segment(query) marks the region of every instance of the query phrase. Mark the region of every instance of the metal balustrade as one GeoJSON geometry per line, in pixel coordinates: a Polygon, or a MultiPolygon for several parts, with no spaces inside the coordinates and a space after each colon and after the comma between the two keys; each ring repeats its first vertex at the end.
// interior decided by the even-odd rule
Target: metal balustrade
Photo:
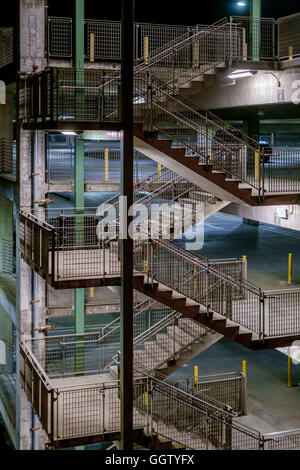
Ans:
{"type": "Polygon", "coordinates": [[[278,26],[278,55],[280,60],[293,59],[291,58],[299,57],[300,53],[300,42],[299,35],[300,17],[300,13],[296,13],[296,14],[285,17],[279,18],[277,22],[278,26]]]}
{"type": "MultiPolygon", "coordinates": [[[[228,260],[214,261],[198,258],[168,241],[143,239],[134,241],[134,275],[146,275],[148,283],[159,282],[166,285],[211,310],[231,320],[257,334],[257,338],[261,340],[268,338],[299,334],[300,328],[299,290],[264,291],[245,280],[245,270],[244,263],[238,260],[228,260]]],[[[66,281],[74,279],[88,279],[100,278],[108,282],[110,278],[115,280],[120,277],[120,269],[118,230],[114,224],[108,229],[106,241],[98,239],[96,229],[100,219],[96,214],[96,209],[74,210],[48,210],[45,222],[27,212],[21,212],[21,252],[25,260],[40,271],[50,281],[66,281]]]]}
{"type": "MultiPolygon", "coordinates": [[[[234,421],[232,413],[227,412],[213,403],[194,395],[183,388],[177,387],[172,380],[162,380],[153,377],[151,372],[143,367],[135,365],[136,370],[146,372],[134,380],[133,388],[134,404],[133,415],[134,429],[140,431],[136,438],[141,444],[146,445],[145,438],[150,438],[157,434],[193,450],[271,450],[288,449],[299,450],[299,430],[290,431],[263,436],[258,432],[234,421]]],[[[111,380],[110,376],[103,376],[105,380],[99,380],[99,376],[82,377],[81,382],[76,385],[68,379],[59,382],[49,379],[33,351],[23,342],[20,346],[20,382],[53,446],[58,448],[70,445],[70,440],[74,439],[88,441],[88,439],[108,440],[120,432],[120,382],[111,380]]]]}
{"type": "MultiPolygon", "coordinates": [[[[257,61],[276,61],[276,21],[272,18],[256,18],[241,16],[232,16],[230,19],[231,28],[237,28],[241,31],[240,38],[242,42],[243,54],[244,60],[257,61]]],[[[234,56],[232,60],[235,60],[234,56]]]]}
{"type": "MultiPolygon", "coordinates": [[[[121,171],[120,150],[119,146],[108,148],[100,147],[99,144],[93,145],[85,144],[85,182],[98,183],[120,182],[121,176],[121,171]]],[[[48,183],[52,184],[65,182],[70,183],[74,182],[75,167],[74,162],[75,152],[73,143],[71,142],[65,145],[48,143],[47,148],[47,167],[46,178],[48,183]]],[[[157,168],[157,164],[141,154],[139,151],[134,151],[134,178],[135,182],[143,180],[148,176],[154,174],[157,168]]]]}
{"type": "Polygon", "coordinates": [[[56,58],[71,59],[73,55],[73,22],[72,18],[49,17],[48,20],[48,58],[56,58]]]}
{"type": "Polygon", "coordinates": [[[13,28],[11,27],[1,27],[0,30],[0,68],[4,67],[12,63],[14,59],[14,37],[13,28]]]}
{"type": "MultiPolygon", "coordinates": [[[[218,50],[218,54],[223,56],[225,51],[225,59],[234,60],[276,60],[276,35],[282,50],[285,46],[286,34],[286,28],[297,22],[297,14],[290,17],[280,18],[277,23],[273,18],[254,18],[231,16],[230,20],[222,19],[230,25],[225,36],[225,42],[221,44],[221,36],[215,38],[214,46],[218,50]]],[[[154,52],[169,46],[178,45],[178,40],[182,40],[200,32],[205,32],[215,25],[204,25],[188,26],[142,23],[134,23],[134,55],[136,59],[148,61],[154,52]]],[[[111,21],[94,20],[86,19],[85,24],[85,57],[90,60],[119,62],[121,47],[121,22],[111,21]]],[[[69,18],[49,17],[48,24],[48,58],[71,58],[73,54],[72,46],[73,26],[73,20],[69,18]]],[[[198,66],[198,58],[201,44],[195,43],[195,47],[190,50],[190,55],[195,58],[195,62],[198,66]]],[[[181,60],[185,56],[184,60],[188,59],[188,54],[181,55],[181,60]]],[[[289,45],[293,46],[295,42],[291,41],[289,45]]],[[[285,49],[285,56],[289,55],[285,49]]]]}
{"type": "Polygon", "coordinates": [[[214,375],[193,377],[181,378],[173,378],[175,384],[179,387],[183,384],[192,394],[200,395],[205,398],[211,398],[232,408],[233,411],[241,415],[246,415],[246,377],[241,373],[231,372],[233,373],[218,374],[214,375]]]}
{"type": "Polygon", "coordinates": [[[225,172],[228,177],[248,184],[260,194],[262,190],[261,183],[261,171],[256,172],[257,158],[259,169],[263,162],[258,150],[250,146],[249,142],[243,140],[243,135],[237,136],[232,133],[231,129],[227,129],[218,126],[207,116],[201,112],[196,111],[194,106],[174,96],[171,89],[163,84],[160,80],[152,77],[150,81],[143,78],[136,79],[135,89],[144,100],[143,110],[141,114],[149,115],[149,128],[158,131],[160,138],[171,140],[173,146],[185,148],[187,156],[191,155],[199,157],[199,163],[213,165],[214,170],[225,172]],[[170,111],[171,104],[181,106],[179,111],[170,111]],[[182,129],[185,129],[185,137],[181,137],[182,129]],[[171,132],[167,134],[166,123],[171,132]],[[144,85],[148,84],[148,90],[144,85]]]}
{"type": "Polygon", "coordinates": [[[51,68],[24,79],[21,94],[21,103],[22,109],[21,114],[24,120],[29,122],[32,121],[50,125],[57,121],[68,122],[76,121],[81,122],[100,122],[109,121],[120,122],[119,85],[118,80],[110,80],[118,75],[112,72],[92,70],[64,69],[51,68]]]}

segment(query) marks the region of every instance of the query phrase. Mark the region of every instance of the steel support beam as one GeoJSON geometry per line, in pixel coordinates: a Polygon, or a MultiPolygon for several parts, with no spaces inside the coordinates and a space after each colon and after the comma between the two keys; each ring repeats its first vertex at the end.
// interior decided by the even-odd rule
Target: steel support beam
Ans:
{"type": "MultiPolygon", "coordinates": [[[[84,18],[85,0],[75,0],[75,64],[76,70],[80,70],[84,69],[84,18]]],[[[84,208],[84,141],[77,137],[76,136],[75,143],[75,185],[74,189],[75,195],[75,208],[84,208]]],[[[84,289],[75,289],[75,333],[77,334],[84,333],[85,327],[85,316],[84,293],[84,289]]],[[[83,76],[79,73],[77,79],[82,80],[83,76]]],[[[82,101],[80,95],[78,98],[80,104],[82,101]]],[[[81,238],[81,234],[77,235],[81,238]]]]}
{"type": "Polygon", "coordinates": [[[259,20],[261,19],[261,0],[251,0],[250,5],[250,15],[253,19],[252,24],[252,60],[255,61],[259,61],[260,59],[261,34],[261,24],[259,20]]]}
{"type": "MultiPolygon", "coordinates": [[[[121,450],[129,450],[132,448],[133,432],[133,242],[131,238],[127,237],[121,241],[121,265],[122,269],[121,290],[121,362],[120,366],[121,380],[121,450]]],[[[131,207],[133,203],[133,23],[134,19],[133,6],[133,0],[122,0],[121,53],[121,62],[122,66],[121,75],[121,111],[123,127],[123,135],[121,149],[121,193],[123,197],[127,198],[127,208],[131,207]]],[[[128,234],[128,227],[132,220],[132,217],[123,217],[121,229],[123,234],[128,234]]]]}

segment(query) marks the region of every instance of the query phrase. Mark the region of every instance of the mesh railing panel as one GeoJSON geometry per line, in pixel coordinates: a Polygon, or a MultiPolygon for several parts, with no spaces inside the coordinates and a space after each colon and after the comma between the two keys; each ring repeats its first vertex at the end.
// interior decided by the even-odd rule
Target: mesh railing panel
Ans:
{"type": "Polygon", "coordinates": [[[280,59],[286,59],[290,57],[296,57],[300,55],[300,40],[299,35],[300,19],[300,15],[298,12],[297,14],[281,18],[278,19],[278,55],[280,59]]]}
{"type": "Polygon", "coordinates": [[[48,28],[48,53],[49,57],[60,58],[72,58],[73,52],[73,26],[71,18],[59,18],[49,17],[48,28]]]}

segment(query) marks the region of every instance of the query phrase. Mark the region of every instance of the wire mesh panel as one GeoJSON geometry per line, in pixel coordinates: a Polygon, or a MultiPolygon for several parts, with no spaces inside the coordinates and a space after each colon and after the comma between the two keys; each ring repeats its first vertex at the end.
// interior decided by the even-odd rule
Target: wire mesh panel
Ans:
{"type": "Polygon", "coordinates": [[[279,433],[275,433],[264,436],[264,450],[273,451],[283,450],[290,451],[300,451],[300,430],[293,430],[295,431],[290,431],[279,433]]]}
{"type": "Polygon", "coordinates": [[[9,64],[13,62],[14,58],[13,29],[14,28],[9,28],[1,27],[0,30],[0,68],[4,67],[9,64]]]}
{"type": "Polygon", "coordinates": [[[174,379],[176,382],[185,383],[188,389],[197,396],[201,397],[205,400],[211,398],[233,409],[237,413],[244,414],[244,405],[245,397],[243,396],[245,391],[244,386],[245,377],[239,373],[229,373],[225,374],[221,374],[213,376],[199,377],[195,381],[195,378],[174,379]]]}
{"type": "Polygon", "coordinates": [[[149,24],[138,24],[138,30],[139,38],[141,46],[141,58],[144,58],[153,53],[160,48],[174,41],[184,35],[188,33],[194,33],[197,28],[190,26],[171,25],[149,24]]]}
{"type": "Polygon", "coordinates": [[[238,27],[242,33],[243,41],[244,59],[251,60],[276,60],[276,54],[275,44],[276,38],[276,23],[274,19],[263,18],[231,17],[231,24],[233,28],[238,27]]]}
{"type": "Polygon", "coordinates": [[[300,13],[297,14],[277,19],[278,29],[278,54],[280,59],[294,58],[300,55],[300,40],[299,36],[300,18],[300,13]]]}
{"type": "Polygon", "coordinates": [[[121,58],[121,26],[120,22],[110,21],[86,20],[87,50],[87,56],[90,57],[91,51],[91,37],[93,34],[94,48],[94,58],[97,60],[112,60],[119,61],[121,58]]]}
{"type": "Polygon", "coordinates": [[[74,143],[69,139],[65,145],[61,145],[55,144],[50,142],[48,136],[47,151],[46,149],[47,172],[46,176],[49,183],[58,182],[70,182],[74,181],[74,158],[75,154],[74,143]]]}
{"type": "Polygon", "coordinates": [[[73,52],[72,23],[72,18],[67,18],[49,17],[48,28],[48,56],[51,58],[72,58],[73,52]]]}
{"type": "Polygon", "coordinates": [[[271,336],[281,336],[294,334],[298,334],[300,330],[300,292],[291,290],[284,290],[280,291],[264,292],[265,300],[265,321],[266,335],[271,336]]]}
{"type": "Polygon", "coordinates": [[[265,156],[264,171],[264,181],[265,191],[268,193],[276,193],[299,192],[300,188],[300,148],[295,148],[289,147],[283,148],[277,147],[268,148],[268,152],[265,156]]]}

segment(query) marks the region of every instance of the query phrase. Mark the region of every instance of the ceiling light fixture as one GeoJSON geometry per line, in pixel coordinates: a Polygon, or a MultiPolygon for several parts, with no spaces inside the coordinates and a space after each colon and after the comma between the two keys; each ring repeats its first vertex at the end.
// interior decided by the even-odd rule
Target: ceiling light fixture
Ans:
{"type": "Polygon", "coordinates": [[[232,79],[243,78],[249,77],[254,75],[258,72],[257,71],[245,70],[236,70],[228,75],[228,77],[232,79]]]}

